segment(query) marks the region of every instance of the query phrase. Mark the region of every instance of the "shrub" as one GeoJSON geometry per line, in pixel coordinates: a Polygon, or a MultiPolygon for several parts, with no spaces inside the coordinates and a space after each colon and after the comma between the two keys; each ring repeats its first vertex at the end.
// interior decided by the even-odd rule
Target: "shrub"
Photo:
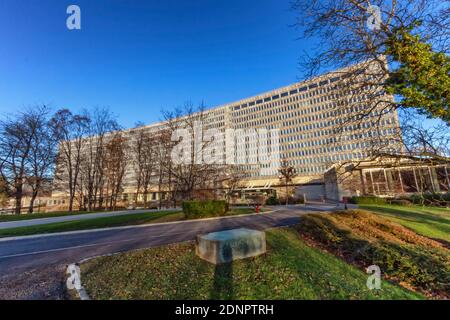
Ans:
{"type": "Polygon", "coordinates": [[[205,201],[186,201],[182,203],[182,208],[186,218],[189,219],[194,219],[212,217],[223,216],[227,213],[228,209],[228,205],[226,201],[212,200],[205,201]]]}
{"type": "Polygon", "coordinates": [[[350,203],[355,204],[375,204],[382,205],[387,203],[386,199],[374,196],[355,196],[350,199],[350,203]]]}
{"type": "Polygon", "coordinates": [[[289,203],[296,204],[304,204],[304,197],[302,196],[298,197],[297,197],[289,199],[289,203]]]}
{"type": "Polygon", "coordinates": [[[418,194],[410,196],[410,199],[414,204],[432,206],[448,207],[450,204],[450,193],[443,194],[435,193],[426,193],[422,195],[418,194]]]}
{"type": "MultiPolygon", "coordinates": [[[[267,199],[266,204],[267,205],[282,205],[286,204],[286,198],[281,198],[279,199],[275,197],[271,197],[267,199]]],[[[300,197],[290,197],[288,200],[288,204],[303,204],[304,202],[304,197],[302,196],[300,197]]]]}
{"type": "Polygon", "coordinates": [[[280,201],[274,196],[269,197],[266,201],[266,205],[280,205],[280,201]]]}
{"type": "Polygon", "coordinates": [[[394,199],[396,200],[391,200],[390,199],[389,204],[403,206],[411,206],[412,204],[413,203],[409,200],[405,199],[394,199]]]}

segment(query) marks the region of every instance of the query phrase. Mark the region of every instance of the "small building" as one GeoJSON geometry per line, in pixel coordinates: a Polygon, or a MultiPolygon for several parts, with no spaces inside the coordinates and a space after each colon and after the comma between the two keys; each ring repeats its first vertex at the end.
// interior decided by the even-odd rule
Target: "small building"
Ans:
{"type": "Polygon", "coordinates": [[[417,193],[445,193],[449,192],[450,186],[450,164],[444,161],[440,162],[429,159],[420,159],[411,157],[391,158],[384,158],[380,157],[376,159],[333,165],[324,173],[325,191],[328,199],[337,200],[341,200],[345,197],[364,195],[386,197],[394,197],[411,195],[417,193]]]}

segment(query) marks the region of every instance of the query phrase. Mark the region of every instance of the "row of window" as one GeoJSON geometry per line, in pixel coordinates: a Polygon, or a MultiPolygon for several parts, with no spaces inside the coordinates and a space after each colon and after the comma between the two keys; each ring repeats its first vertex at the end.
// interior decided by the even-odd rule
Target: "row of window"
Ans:
{"type": "Polygon", "coordinates": [[[294,89],[278,94],[253,101],[236,106],[233,107],[233,110],[238,110],[252,106],[258,105],[264,103],[277,100],[281,98],[287,97],[291,95],[296,95],[299,93],[318,88],[340,80],[340,77],[335,77],[328,80],[324,80],[319,82],[320,83],[315,83],[298,88],[294,89]]]}

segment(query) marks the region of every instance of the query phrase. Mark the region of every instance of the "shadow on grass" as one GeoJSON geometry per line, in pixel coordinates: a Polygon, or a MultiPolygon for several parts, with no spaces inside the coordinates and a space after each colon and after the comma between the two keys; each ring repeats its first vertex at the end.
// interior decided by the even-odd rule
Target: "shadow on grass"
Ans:
{"type": "Polygon", "coordinates": [[[447,248],[450,247],[450,242],[445,239],[441,236],[434,236],[433,234],[423,233],[415,228],[414,226],[420,226],[427,227],[431,232],[436,231],[445,234],[450,234],[450,216],[447,218],[439,216],[439,214],[428,212],[419,212],[412,208],[410,210],[382,207],[374,206],[364,208],[367,210],[388,218],[396,219],[395,221],[414,231],[439,242],[443,243],[447,248]]]}
{"type": "MultiPolygon", "coordinates": [[[[234,299],[233,271],[233,262],[215,265],[213,285],[210,295],[210,299],[217,300],[229,300],[234,299]]],[[[225,246],[223,250],[223,255],[230,258],[231,261],[233,257],[232,248],[229,246],[225,246]]]]}
{"type": "MultiPolygon", "coordinates": [[[[325,247],[332,252],[341,256],[348,262],[358,266],[377,264],[391,280],[398,283],[403,281],[417,287],[425,292],[438,294],[442,297],[448,298],[449,294],[448,278],[449,268],[447,260],[447,252],[417,244],[407,244],[401,245],[381,238],[373,242],[354,234],[351,230],[342,227],[324,216],[310,215],[304,219],[303,223],[297,227],[298,231],[307,235],[325,247]]],[[[367,225],[368,236],[374,226],[367,225]]]]}
{"type": "Polygon", "coordinates": [[[450,298],[450,265],[448,262],[448,256],[446,252],[441,250],[409,245],[401,245],[391,242],[381,241],[379,247],[373,252],[373,263],[378,265],[388,274],[394,278],[406,281],[426,292],[432,295],[437,295],[446,299],[450,298]]]}
{"type": "Polygon", "coordinates": [[[396,217],[404,219],[408,219],[411,221],[428,223],[432,222],[445,224],[450,226],[450,219],[445,218],[441,217],[434,213],[423,213],[417,212],[413,207],[409,210],[406,208],[399,209],[393,208],[389,208],[377,206],[372,206],[368,207],[361,207],[381,214],[390,215],[396,217]]]}

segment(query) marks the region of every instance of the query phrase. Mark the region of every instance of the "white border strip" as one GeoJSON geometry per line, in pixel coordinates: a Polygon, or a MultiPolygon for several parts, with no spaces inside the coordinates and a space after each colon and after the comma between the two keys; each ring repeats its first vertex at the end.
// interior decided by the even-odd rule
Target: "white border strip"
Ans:
{"type": "MultiPolygon", "coordinates": [[[[77,293],[80,300],[91,300],[84,287],[82,286],[79,288],[69,289],[66,283],[67,290],[76,290],[77,293]]],[[[78,266],[78,264],[71,264],[69,265],[68,265],[66,269],[67,269],[71,266],[78,266]]],[[[81,283],[81,279],[80,277],[80,281],[81,283]]]]}

